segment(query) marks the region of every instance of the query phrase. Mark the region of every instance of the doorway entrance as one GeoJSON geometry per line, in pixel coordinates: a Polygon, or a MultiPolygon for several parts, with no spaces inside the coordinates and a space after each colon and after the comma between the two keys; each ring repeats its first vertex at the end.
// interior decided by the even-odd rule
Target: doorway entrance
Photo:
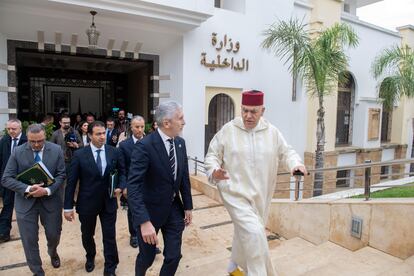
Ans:
{"type": "Polygon", "coordinates": [[[141,115],[148,121],[153,121],[153,111],[159,103],[159,98],[151,96],[159,94],[159,81],[157,77],[159,73],[159,56],[143,54],[139,54],[138,58],[132,53],[127,52],[121,59],[119,51],[112,51],[112,56],[108,57],[105,50],[99,49],[93,51],[79,46],[74,54],[69,47],[62,46],[62,52],[56,52],[53,44],[45,44],[45,51],[39,51],[35,42],[8,40],[8,63],[16,66],[16,76],[9,76],[9,83],[17,87],[16,99],[17,107],[17,115],[19,119],[23,120],[40,122],[45,114],[57,114],[65,112],[71,115],[79,113],[92,113],[97,118],[104,119],[113,115],[113,110],[124,109],[133,115],[141,115]]]}

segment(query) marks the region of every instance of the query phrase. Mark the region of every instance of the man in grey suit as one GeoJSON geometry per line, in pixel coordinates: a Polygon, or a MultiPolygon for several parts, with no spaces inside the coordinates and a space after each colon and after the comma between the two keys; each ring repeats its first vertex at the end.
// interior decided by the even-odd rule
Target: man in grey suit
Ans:
{"type": "Polygon", "coordinates": [[[62,150],[59,146],[46,141],[46,137],[44,127],[39,124],[31,124],[27,130],[27,138],[28,142],[15,148],[9,159],[3,174],[2,182],[3,186],[15,192],[15,204],[16,216],[22,242],[27,262],[30,269],[34,275],[45,275],[42,264],[39,252],[38,237],[39,227],[38,223],[39,219],[44,227],[48,246],[48,254],[50,255],[52,266],[57,269],[60,265],[60,259],[57,252],[57,247],[59,243],[61,234],[62,224],[63,192],[63,183],[65,179],[65,164],[62,150]],[[32,185],[28,185],[15,179],[17,175],[41,160],[56,180],[50,187],[42,187],[43,183],[39,183],[32,185]]]}

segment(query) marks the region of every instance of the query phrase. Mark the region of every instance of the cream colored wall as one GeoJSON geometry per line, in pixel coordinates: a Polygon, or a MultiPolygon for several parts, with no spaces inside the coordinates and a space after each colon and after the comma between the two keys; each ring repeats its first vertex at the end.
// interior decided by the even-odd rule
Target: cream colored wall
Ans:
{"type": "Polygon", "coordinates": [[[214,87],[206,87],[205,98],[205,125],[209,124],[208,123],[208,115],[209,105],[213,97],[217,95],[222,93],[227,95],[232,99],[235,109],[235,117],[240,116],[241,104],[241,97],[242,89],[240,88],[234,88],[214,87]]]}
{"type": "MultiPolygon", "coordinates": [[[[311,28],[317,30],[322,30],[340,21],[343,1],[331,0],[312,0],[313,9],[311,15],[311,28]]],[[[335,148],[336,126],[337,106],[337,95],[336,91],[328,97],[324,97],[325,115],[325,151],[333,151],[335,148]]],[[[316,139],[317,117],[318,101],[317,99],[309,98],[308,103],[307,130],[307,140],[306,151],[313,152],[316,150],[316,139]]]]}

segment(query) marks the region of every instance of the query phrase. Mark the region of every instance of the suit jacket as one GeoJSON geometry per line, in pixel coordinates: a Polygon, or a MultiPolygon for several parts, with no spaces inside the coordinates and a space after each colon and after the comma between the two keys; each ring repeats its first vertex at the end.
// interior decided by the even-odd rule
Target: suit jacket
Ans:
{"type": "Polygon", "coordinates": [[[173,202],[174,194],[182,197],[178,199],[183,210],[190,210],[194,207],[192,205],[191,188],[189,179],[188,164],[185,142],[183,138],[175,137],[175,143],[177,166],[177,176],[175,182],[169,162],[169,158],[163,141],[157,130],[137,143],[132,154],[128,178],[128,203],[131,209],[133,216],[134,227],[137,228],[141,224],[150,220],[154,226],[159,227],[163,225],[168,218],[173,202]]]}
{"type": "MultiPolygon", "coordinates": [[[[11,154],[11,150],[12,140],[11,136],[7,135],[5,135],[1,138],[0,143],[0,179],[1,179],[9,158],[11,154]]],[[[27,138],[25,134],[23,132],[18,143],[18,146],[23,144],[27,142],[27,138]]]]}
{"type": "Polygon", "coordinates": [[[99,172],[90,146],[89,145],[76,151],[69,166],[67,186],[65,192],[64,209],[72,209],[74,205],[74,196],[76,185],[79,179],[79,190],[76,205],[76,209],[77,213],[85,215],[96,215],[105,210],[110,213],[116,212],[117,206],[117,199],[109,197],[110,179],[110,173],[117,169],[119,176],[119,184],[126,181],[122,179],[125,175],[123,162],[119,150],[111,146],[105,145],[105,152],[107,165],[103,177],[99,172]]]}
{"type": "Polygon", "coordinates": [[[55,183],[49,186],[52,195],[39,198],[31,198],[25,199],[24,194],[28,186],[28,185],[15,179],[16,175],[29,168],[35,164],[33,151],[29,143],[24,144],[15,148],[8,161],[3,174],[2,182],[3,186],[11,190],[15,191],[15,204],[16,212],[25,213],[31,209],[36,200],[40,200],[45,208],[51,211],[62,207],[63,197],[63,183],[66,177],[63,153],[59,145],[46,141],[44,145],[42,161],[48,169],[55,179],[55,183]]]}
{"type": "Polygon", "coordinates": [[[125,165],[125,177],[123,177],[124,183],[122,183],[122,187],[126,188],[127,186],[128,177],[131,160],[131,156],[134,149],[136,145],[134,143],[132,136],[131,136],[119,144],[119,149],[122,155],[123,160],[125,165]]]}
{"type": "Polygon", "coordinates": [[[109,129],[106,129],[106,133],[105,134],[107,138],[107,142],[105,143],[108,145],[112,145],[110,146],[116,147],[116,146],[118,142],[118,130],[115,128],[114,128],[109,136],[109,138],[107,134],[108,130],[109,129]],[[115,142],[113,142],[113,137],[116,136],[117,136],[117,138],[115,142]]]}

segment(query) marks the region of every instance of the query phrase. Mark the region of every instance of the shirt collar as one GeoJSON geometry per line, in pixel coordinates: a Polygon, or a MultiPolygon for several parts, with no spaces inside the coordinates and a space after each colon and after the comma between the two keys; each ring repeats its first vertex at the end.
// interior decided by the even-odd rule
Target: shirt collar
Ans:
{"type": "Polygon", "coordinates": [[[164,142],[166,142],[170,139],[174,139],[172,138],[167,135],[159,128],[157,128],[157,130],[161,137],[164,142]]]}
{"type": "Polygon", "coordinates": [[[94,143],[90,143],[91,148],[93,152],[95,152],[99,149],[103,151],[105,150],[104,145],[100,148],[97,148],[97,147],[92,144],[94,143]]]}

